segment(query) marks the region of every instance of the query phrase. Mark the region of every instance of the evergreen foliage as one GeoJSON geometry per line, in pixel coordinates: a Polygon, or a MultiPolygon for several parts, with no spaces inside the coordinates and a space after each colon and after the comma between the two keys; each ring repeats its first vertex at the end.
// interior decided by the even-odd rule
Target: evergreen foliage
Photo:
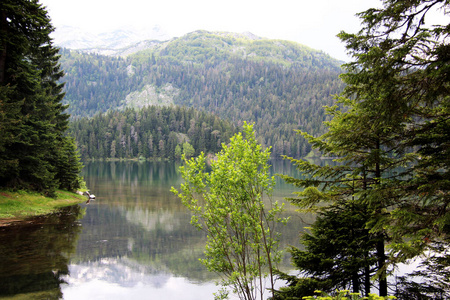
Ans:
{"type": "Polygon", "coordinates": [[[34,190],[53,196],[57,187],[76,189],[81,184],[77,175],[82,169],[72,141],[63,134],[67,128],[69,115],[63,112],[66,108],[61,102],[64,96],[63,85],[58,81],[64,76],[58,61],[58,49],[54,48],[49,35],[53,30],[47,12],[37,1],[31,0],[12,1],[7,0],[0,3],[0,90],[1,94],[0,101],[0,186],[18,189],[24,188],[34,190]],[[58,164],[65,162],[64,169],[58,164]]]}
{"type": "Polygon", "coordinates": [[[75,137],[82,159],[135,159],[139,158],[154,159],[180,159],[182,154],[189,158],[202,152],[209,153],[215,153],[219,151],[222,143],[227,143],[230,137],[236,132],[236,128],[228,122],[221,120],[217,116],[197,111],[192,108],[150,106],[139,110],[129,108],[122,111],[110,111],[105,114],[99,114],[91,118],[83,118],[71,122],[69,133],[75,137]]]}
{"type": "MultiPolygon", "coordinates": [[[[374,224],[374,230],[385,227],[391,238],[390,244],[392,261],[398,262],[427,253],[431,253],[424,263],[429,269],[434,265],[436,274],[448,268],[448,253],[444,250],[448,246],[450,217],[449,209],[450,197],[449,153],[450,145],[450,82],[449,45],[448,36],[450,32],[448,17],[450,2],[446,0],[398,1],[385,1],[383,9],[372,9],[360,14],[365,24],[358,34],[340,33],[340,38],[347,43],[347,47],[357,60],[346,67],[349,72],[342,77],[348,85],[346,95],[355,94],[361,96],[364,109],[378,111],[378,117],[391,134],[392,142],[397,145],[396,153],[404,153],[403,159],[412,161],[403,172],[402,180],[392,181],[383,183],[383,195],[396,195],[395,206],[374,224]],[[441,23],[432,17],[432,13],[441,14],[445,17],[441,23]],[[440,264],[427,262],[440,260],[440,264]]],[[[442,294],[449,293],[447,278],[447,287],[440,285],[435,286],[442,294]]],[[[427,296],[427,292],[415,294],[416,300],[427,296]]],[[[430,282],[437,282],[430,273],[430,282]]]]}
{"type": "MultiPolygon", "coordinates": [[[[291,201],[305,209],[318,209],[318,203],[325,202],[320,209],[330,212],[334,205],[355,201],[364,207],[364,213],[368,214],[365,223],[353,229],[368,229],[366,238],[376,237],[376,244],[373,252],[377,261],[376,269],[380,296],[386,296],[388,291],[387,281],[388,267],[428,253],[429,257],[424,263],[428,268],[443,275],[448,268],[448,253],[444,250],[448,245],[449,205],[449,143],[448,134],[450,130],[448,40],[449,29],[448,24],[430,24],[428,15],[431,10],[440,10],[448,15],[449,1],[433,0],[416,1],[386,0],[382,9],[370,9],[360,14],[364,26],[358,34],[340,33],[355,61],[344,66],[348,72],[341,75],[347,86],[339,101],[343,106],[343,110],[336,106],[327,108],[333,119],[327,124],[330,131],[318,138],[303,132],[311,144],[325,155],[339,157],[337,166],[321,166],[295,159],[290,159],[300,170],[309,175],[308,179],[296,179],[285,176],[287,181],[305,189],[291,201]]],[[[445,295],[448,291],[448,280],[446,285],[441,285],[442,276],[430,277],[431,285],[411,292],[414,285],[402,283],[406,288],[398,295],[409,295],[410,299],[423,299],[431,295],[445,295]]],[[[301,254],[303,260],[314,253],[312,248],[301,254]]],[[[346,279],[345,272],[341,272],[340,280],[343,285],[346,279]]],[[[321,254],[330,258],[325,247],[321,254]]],[[[340,255],[345,255],[344,249],[339,249],[340,255]]],[[[300,270],[309,271],[299,264],[300,270]]],[[[321,274],[313,274],[315,280],[321,274]]],[[[320,221],[315,226],[321,226],[320,221]]]]}
{"type": "Polygon", "coordinates": [[[310,233],[306,233],[301,236],[301,243],[306,249],[302,250],[294,247],[290,247],[293,265],[301,272],[302,277],[287,275],[280,272],[280,278],[287,281],[288,287],[282,288],[275,293],[274,299],[290,299],[291,296],[300,298],[312,295],[315,290],[331,293],[338,289],[346,289],[351,288],[353,292],[359,294],[363,290],[365,295],[370,295],[372,284],[371,280],[376,264],[375,250],[377,242],[376,235],[371,234],[365,226],[369,213],[365,206],[352,201],[337,203],[318,212],[318,217],[310,229],[310,233]]]}
{"type": "MultiPolygon", "coordinates": [[[[396,278],[395,295],[400,299],[425,299],[442,300],[450,298],[449,280],[450,276],[450,268],[448,267],[450,264],[450,259],[448,255],[435,255],[423,261],[414,272],[396,278]]],[[[448,247],[448,243],[442,243],[434,247],[440,247],[441,252],[446,252],[445,248],[448,247]]]]}
{"type": "Polygon", "coordinates": [[[251,39],[244,36],[222,33],[201,32],[192,33],[165,43],[157,44],[151,49],[139,52],[126,58],[109,57],[92,54],[84,54],[62,49],[62,64],[66,72],[66,100],[70,105],[69,112],[74,116],[92,116],[97,113],[134,104],[125,101],[126,97],[134,93],[140,93],[150,86],[158,94],[163,96],[168,88],[174,92],[169,97],[172,104],[190,107],[214,113],[240,127],[243,121],[254,122],[263,146],[272,146],[272,155],[278,157],[282,154],[298,157],[307,155],[311,149],[305,140],[295,135],[294,129],[301,129],[316,135],[324,133],[325,128],[322,123],[327,117],[322,106],[333,104],[332,95],[342,91],[343,85],[338,76],[341,72],[339,63],[323,53],[302,46],[292,42],[261,39],[251,39]]]}
{"type": "Polygon", "coordinates": [[[330,295],[319,290],[317,290],[313,293],[319,294],[321,295],[304,297],[301,299],[308,300],[315,300],[313,299],[322,300],[361,300],[380,300],[397,299],[394,296],[382,297],[372,293],[365,297],[361,297],[358,293],[351,293],[351,292],[347,290],[343,290],[337,291],[333,293],[330,295]]]}

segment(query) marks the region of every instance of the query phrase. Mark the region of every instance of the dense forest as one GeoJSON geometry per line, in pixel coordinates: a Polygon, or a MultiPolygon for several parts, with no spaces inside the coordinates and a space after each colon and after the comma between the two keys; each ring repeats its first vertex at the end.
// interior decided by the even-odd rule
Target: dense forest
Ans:
{"type": "Polygon", "coordinates": [[[178,160],[183,153],[188,157],[200,154],[201,151],[215,153],[219,151],[223,142],[227,142],[236,131],[235,127],[229,122],[222,120],[216,116],[195,110],[191,108],[150,106],[139,110],[128,108],[122,111],[110,111],[105,114],[99,114],[92,118],[83,118],[72,122],[69,133],[75,137],[82,159],[100,159],[104,158],[119,159],[139,158],[146,159],[152,158],[178,160]]]}
{"type": "Polygon", "coordinates": [[[82,183],[79,174],[81,167],[76,151],[74,141],[65,135],[68,124],[69,115],[65,112],[66,106],[62,104],[64,93],[60,80],[63,75],[59,62],[58,48],[54,47],[49,36],[53,29],[46,10],[36,1],[13,1],[7,0],[0,3],[0,113],[0,187],[4,188],[33,190],[54,197],[57,189],[76,190],[82,183]]]}
{"type": "Polygon", "coordinates": [[[149,105],[181,105],[211,112],[227,120],[240,127],[243,121],[254,122],[258,134],[263,138],[262,145],[271,146],[273,155],[278,157],[283,154],[299,157],[308,154],[311,149],[308,143],[296,134],[294,130],[305,130],[317,135],[324,132],[323,121],[327,119],[323,106],[333,104],[333,94],[338,94],[343,88],[343,84],[338,77],[341,71],[339,62],[322,53],[292,42],[262,39],[234,34],[198,31],[164,43],[154,43],[153,47],[124,58],[103,56],[76,52],[63,49],[61,61],[66,73],[65,100],[70,106],[68,110],[74,118],[89,116],[112,109],[122,109],[126,107],[143,107],[149,105]]]}

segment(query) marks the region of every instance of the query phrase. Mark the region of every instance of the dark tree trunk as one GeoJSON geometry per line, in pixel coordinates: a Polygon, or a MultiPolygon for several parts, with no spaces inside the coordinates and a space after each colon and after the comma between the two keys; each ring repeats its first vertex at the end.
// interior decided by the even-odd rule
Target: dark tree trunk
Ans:
{"type": "MultiPolygon", "coordinates": [[[[4,49],[1,49],[0,58],[0,85],[4,85],[3,84],[5,80],[6,65],[7,49],[7,45],[6,41],[0,41],[0,47],[4,49]]],[[[1,18],[0,23],[0,28],[1,36],[6,37],[8,33],[7,28],[7,19],[6,12],[1,10],[0,15],[1,18]]]]}

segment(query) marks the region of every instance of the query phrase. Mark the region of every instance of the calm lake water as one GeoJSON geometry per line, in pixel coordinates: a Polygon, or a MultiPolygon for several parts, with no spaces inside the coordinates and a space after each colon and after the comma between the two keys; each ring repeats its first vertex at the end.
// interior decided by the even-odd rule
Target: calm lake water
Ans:
{"type": "MultiPolygon", "coordinates": [[[[216,275],[208,272],[199,262],[205,242],[205,236],[190,225],[190,214],[170,191],[171,186],[179,187],[182,179],[177,171],[179,164],[166,162],[92,162],[86,164],[83,174],[89,188],[96,196],[95,201],[66,208],[55,214],[35,219],[25,224],[0,229],[0,299],[173,299],[213,299],[213,293],[220,289],[215,285],[216,275]]],[[[285,214],[292,217],[289,224],[281,228],[283,248],[288,245],[298,246],[298,235],[305,222],[310,222],[311,218],[298,216],[294,207],[287,205],[285,214]]],[[[280,200],[292,194],[296,190],[278,178],[274,198],[280,200]]],[[[288,161],[272,161],[274,172],[299,176],[288,161]]],[[[283,265],[284,270],[289,270],[290,262],[286,255],[283,265]]]]}

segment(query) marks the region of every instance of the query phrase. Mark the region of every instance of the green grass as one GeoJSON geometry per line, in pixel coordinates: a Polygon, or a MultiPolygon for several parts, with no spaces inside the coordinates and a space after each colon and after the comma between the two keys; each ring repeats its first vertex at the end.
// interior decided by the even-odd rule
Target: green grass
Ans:
{"type": "Polygon", "coordinates": [[[48,214],[61,207],[73,205],[86,201],[86,197],[75,193],[61,190],[57,190],[57,198],[52,198],[46,197],[41,194],[32,192],[22,191],[16,191],[0,190],[0,219],[23,219],[32,216],[48,214]]]}
{"type": "Polygon", "coordinates": [[[6,296],[0,296],[0,299],[17,300],[23,300],[34,299],[38,300],[51,299],[56,299],[56,297],[61,297],[61,291],[58,289],[49,289],[51,290],[33,292],[6,296]]]}

